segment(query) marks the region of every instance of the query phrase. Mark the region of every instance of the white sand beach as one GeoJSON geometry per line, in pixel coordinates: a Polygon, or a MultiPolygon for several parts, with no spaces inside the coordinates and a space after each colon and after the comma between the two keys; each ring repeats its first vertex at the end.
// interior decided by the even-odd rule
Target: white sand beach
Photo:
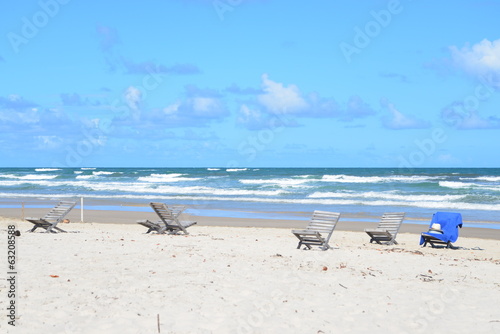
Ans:
{"type": "Polygon", "coordinates": [[[3,314],[0,329],[0,333],[425,333],[500,333],[500,241],[495,239],[460,237],[455,245],[463,248],[457,250],[420,247],[418,234],[401,232],[397,238],[399,245],[387,246],[371,244],[366,233],[341,230],[334,231],[328,251],[296,249],[297,240],[288,228],[191,226],[189,236],[145,234],[146,228],[137,224],[74,223],[60,225],[69,233],[26,233],[33,225],[20,219],[2,218],[0,227],[3,236],[0,244],[6,259],[7,225],[14,223],[21,234],[16,240],[17,272],[15,329],[7,323],[7,268],[0,275],[0,303],[3,314]]]}

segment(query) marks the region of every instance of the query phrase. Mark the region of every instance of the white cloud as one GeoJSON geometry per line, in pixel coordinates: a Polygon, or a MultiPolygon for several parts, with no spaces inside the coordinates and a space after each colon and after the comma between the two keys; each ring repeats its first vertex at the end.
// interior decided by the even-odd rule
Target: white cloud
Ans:
{"type": "MultiPolygon", "coordinates": [[[[251,130],[256,130],[275,127],[279,122],[280,126],[291,127],[301,126],[294,118],[325,118],[336,119],[347,122],[374,115],[375,111],[362,99],[358,96],[351,96],[345,106],[341,106],[334,98],[324,98],[315,92],[303,94],[297,86],[292,84],[286,86],[282,83],[276,82],[270,79],[267,74],[263,74],[261,88],[262,93],[241,105],[236,123],[251,130]]],[[[238,86],[234,85],[228,91],[240,93],[238,86]]],[[[252,94],[258,91],[257,89],[251,89],[252,94]]]]}
{"type": "Polygon", "coordinates": [[[262,74],[262,88],[265,93],[258,96],[258,101],[270,111],[276,113],[290,114],[298,112],[308,107],[307,103],[302,96],[297,86],[293,85],[286,87],[281,83],[275,82],[269,79],[267,74],[262,74]]]}
{"type": "Polygon", "coordinates": [[[355,95],[350,97],[348,101],[346,110],[344,114],[343,118],[347,120],[352,120],[356,118],[360,118],[369,116],[375,114],[375,111],[362,99],[359,96],[355,95]]]}
{"type": "Polygon", "coordinates": [[[308,97],[308,102],[310,106],[306,112],[303,112],[301,116],[310,117],[339,117],[343,118],[344,112],[337,102],[332,98],[323,98],[316,93],[311,93],[308,97]]]}
{"type": "Polygon", "coordinates": [[[176,102],[176,103],[170,105],[164,108],[163,111],[166,115],[174,115],[178,110],[181,104],[180,102],[176,102]]]}
{"type": "MultiPolygon", "coordinates": [[[[160,126],[165,127],[200,126],[204,126],[213,121],[220,121],[229,115],[229,111],[222,98],[210,96],[205,96],[193,94],[187,94],[191,97],[181,99],[162,108],[153,108],[149,109],[145,108],[142,111],[140,120],[143,127],[153,128],[160,126]]],[[[197,93],[202,94],[199,90],[197,93]]],[[[132,124],[135,126],[138,124],[132,124]]]]}
{"type": "Polygon", "coordinates": [[[500,128],[500,120],[492,118],[488,119],[481,118],[476,112],[471,112],[468,117],[462,119],[462,120],[458,125],[458,129],[468,130],[475,129],[496,129],[500,128]]]}
{"type": "Polygon", "coordinates": [[[250,107],[246,104],[242,104],[238,112],[238,116],[236,120],[237,124],[246,128],[250,130],[256,130],[267,129],[275,131],[279,131],[284,127],[296,127],[299,125],[294,120],[281,115],[272,115],[257,108],[250,107]]]}
{"type": "Polygon", "coordinates": [[[251,109],[246,105],[242,105],[240,108],[238,119],[237,118],[238,123],[245,123],[249,121],[250,120],[257,119],[261,118],[262,114],[260,111],[251,109]]]}
{"type": "Polygon", "coordinates": [[[203,113],[208,112],[213,108],[217,107],[218,102],[217,100],[209,97],[197,97],[193,98],[193,110],[197,112],[198,113],[203,113]]]}
{"type": "Polygon", "coordinates": [[[8,97],[9,100],[15,102],[15,101],[19,101],[22,100],[21,96],[16,94],[10,94],[8,97]]]}
{"type": "Polygon", "coordinates": [[[344,109],[332,98],[324,98],[313,92],[304,96],[296,85],[291,85],[285,86],[281,83],[270,80],[267,74],[262,74],[262,90],[264,93],[257,96],[257,102],[262,106],[264,111],[274,114],[288,115],[302,117],[310,117],[314,118],[319,117],[334,118],[338,118],[344,121],[351,121],[355,119],[369,116],[376,113],[358,96],[351,96],[344,109]]]}
{"type": "Polygon", "coordinates": [[[0,110],[0,121],[7,123],[19,124],[26,125],[34,125],[40,122],[40,115],[41,113],[37,110],[31,109],[26,109],[22,111],[17,111],[13,109],[0,110]]]}
{"type": "Polygon", "coordinates": [[[450,49],[453,60],[457,66],[473,76],[478,76],[482,77],[493,74],[498,75],[500,74],[500,39],[492,41],[485,39],[478,43],[471,46],[465,46],[459,49],[455,46],[451,46],[450,49]]]}
{"type": "Polygon", "coordinates": [[[252,109],[246,105],[241,105],[236,122],[240,125],[242,125],[250,129],[258,129],[266,126],[267,121],[262,112],[258,110],[252,109]]]}
{"type": "Polygon", "coordinates": [[[383,123],[385,127],[396,130],[403,129],[414,129],[425,128],[429,127],[429,123],[425,121],[416,118],[410,115],[406,115],[402,113],[398,110],[395,107],[392,103],[383,101],[382,104],[385,105],[388,110],[391,114],[391,117],[384,119],[383,123]]]}
{"type": "Polygon", "coordinates": [[[45,135],[41,136],[36,136],[35,139],[37,140],[38,144],[38,148],[43,149],[57,149],[61,147],[64,142],[60,137],[52,135],[45,135]]]}
{"type": "Polygon", "coordinates": [[[455,102],[442,109],[441,114],[442,119],[444,120],[446,124],[461,130],[486,129],[496,129],[500,128],[500,118],[494,114],[486,117],[481,117],[477,110],[466,108],[462,102],[455,102]]]}
{"type": "Polygon", "coordinates": [[[135,87],[131,86],[126,89],[124,96],[126,102],[130,109],[135,110],[139,109],[139,104],[142,98],[142,94],[140,90],[135,87]]]}

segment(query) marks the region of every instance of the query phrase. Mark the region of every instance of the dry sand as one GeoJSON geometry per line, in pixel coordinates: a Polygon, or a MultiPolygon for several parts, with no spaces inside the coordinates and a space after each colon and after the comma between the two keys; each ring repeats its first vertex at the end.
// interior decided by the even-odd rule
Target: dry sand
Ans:
{"type": "MultiPolygon", "coordinates": [[[[321,251],[317,248],[309,251],[296,249],[297,240],[288,227],[304,227],[308,221],[273,222],[285,228],[208,226],[197,225],[190,227],[188,236],[144,234],[146,228],[137,224],[119,224],[108,212],[108,221],[118,224],[74,223],[59,225],[70,233],[26,233],[33,224],[17,219],[0,218],[2,261],[6,269],[7,225],[14,223],[22,234],[16,240],[17,269],[16,328],[8,325],[7,310],[7,269],[0,271],[0,307],[3,311],[0,323],[0,333],[316,333],[500,333],[500,243],[497,230],[485,236],[491,239],[464,236],[468,229],[463,229],[455,245],[463,248],[459,250],[424,248],[418,245],[419,235],[402,230],[397,237],[399,245],[385,246],[370,243],[366,233],[345,229],[365,225],[339,224],[330,241],[331,250],[321,251]]],[[[246,226],[248,221],[240,219],[215,219],[220,224],[246,226]]],[[[215,224],[213,218],[199,217],[205,225],[215,224]]],[[[154,218],[144,213],[135,213],[138,219],[154,218]]],[[[128,212],[128,221],[137,218],[128,212]]]]}

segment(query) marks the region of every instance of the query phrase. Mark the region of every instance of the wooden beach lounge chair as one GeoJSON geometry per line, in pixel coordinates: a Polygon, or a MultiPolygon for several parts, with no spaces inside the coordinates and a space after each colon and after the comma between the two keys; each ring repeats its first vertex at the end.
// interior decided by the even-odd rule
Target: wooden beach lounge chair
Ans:
{"type": "Polygon", "coordinates": [[[160,222],[152,222],[148,220],[138,220],[137,223],[144,226],[148,229],[146,233],[146,234],[151,232],[164,233],[165,229],[165,225],[161,224],[161,220],[160,222]]]}
{"type": "Polygon", "coordinates": [[[445,248],[456,248],[451,244],[458,239],[459,232],[458,228],[462,228],[463,224],[462,221],[462,217],[460,213],[440,212],[436,212],[433,216],[428,231],[421,234],[420,243],[424,248],[429,243],[434,249],[438,245],[445,245],[445,248]]]}
{"type": "Polygon", "coordinates": [[[176,234],[182,232],[185,234],[189,234],[187,228],[197,223],[192,221],[182,221],[178,218],[185,209],[185,206],[177,205],[172,206],[168,206],[164,203],[160,203],[152,202],[150,205],[156,213],[161,220],[155,223],[148,220],[137,221],[137,223],[149,228],[148,229],[147,233],[154,231],[161,234],[167,232],[170,234],[176,234]]]}
{"type": "Polygon", "coordinates": [[[326,250],[330,248],[329,241],[339,219],[340,213],[321,211],[314,211],[311,219],[305,230],[292,230],[292,232],[299,240],[297,248],[298,250],[304,244],[309,250],[313,246],[319,246],[322,250],[326,250]]]}
{"type": "Polygon", "coordinates": [[[34,224],[34,225],[30,232],[34,232],[39,227],[46,229],[46,233],[57,233],[57,231],[62,232],[67,232],[57,226],[71,210],[76,204],[76,202],[65,201],[61,201],[42,218],[36,218],[28,217],[24,219],[28,221],[34,224]]]}
{"type": "Polygon", "coordinates": [[[384,213],[379,224],[376,229],[365,229],[365,231],[370,237],[370,244],[374,241],[380,244],[384,244],[388,245],[397,244],[396,237],[405,216],[405,212],[401,212],[397,213],[384,213]]]}

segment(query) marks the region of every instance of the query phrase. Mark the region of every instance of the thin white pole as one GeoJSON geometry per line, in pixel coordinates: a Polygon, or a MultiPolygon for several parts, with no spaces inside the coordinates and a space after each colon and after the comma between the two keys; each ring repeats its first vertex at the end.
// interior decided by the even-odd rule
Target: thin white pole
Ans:
{"type": "Polygon", "coordinates": [[[83,224],[84,220],[84,216],[83,212],[84,210],[83,197],[81,197],[81,221],[83,224]]]}

